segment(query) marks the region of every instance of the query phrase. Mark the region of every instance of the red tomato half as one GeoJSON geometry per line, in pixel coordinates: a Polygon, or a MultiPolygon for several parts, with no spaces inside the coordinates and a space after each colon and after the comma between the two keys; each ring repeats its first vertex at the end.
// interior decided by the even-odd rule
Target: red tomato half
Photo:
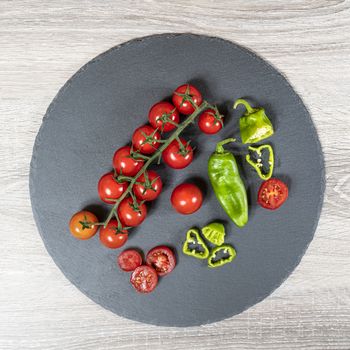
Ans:
{"type": "Polygon", "coordinates": [[[258,203],[263,207],[267,209],[274,210],[278,208],[287,200],[288,196],[288,189],[287,185],[280,180],[275,178],[272,178],[263,182],[258,192],[258,203]]]}
{"type": "Polygon", "coordinates": [[[191,214],[198,210],[201,206],[203,201],[203,196],[201,191],[196,185],[188,183],[184,183],[177,186],[173,191],[171,197],[171,201],[172,205],[177,212],[181,214],[185,214],[186,215],[191,214]]]}
{"type": "Polygon", "coordinates": [[[152,187],[153,188],[146,188],[145,185],[139,184],[141,183],[145,183],[146,179],[144,174],[141,175],[137,180],[138,183],[133,186],[133,190],[136,197],[141,201],[151,201],[157,198],[160,194],[162,190],[162,181],[160,177],[155,171],[151,170],[150,170],[146,172],[147,174],[148,179],[152,187]]]}
{"type": "Polygon", "coordinates": [[[157,285],[158,281],[158,276],[156,272],[152,267],[145,265],[141,265],[135,269],[131,276],[130,281],[133,286],[138,292],[143,293],[149,293],[153,291],[157,285]]]}
{"type": "Polygon", "coordinates": [[[117,262],[119,266],[122,270],[127,272],[134,271],[138,266],[142,265],[142,257],[140,253],[136,250],[134,249],[128,249],[119,254],[118,259],[117,257],[117,262]]]}
{"type": "Polygon", "coordinates": [[[189,84],[185,84],[180,86],[174,91],[172,98],[172,101],[175,106],[179,112],[185,115],[189,115],[193,113],[195,109],[188,99],[186,99],[183,95],[188,93],[191,97],[195,105],[200,106],[202,102],[202,96],[200,92],[193,86],[189,84]]]}
{"type": "Polygon", "coordinates": [[[138,208],[134,207],[133,199],[131,197],[127,197],[122,200],[118,207],[118,216],[121,222],[124,227],[134,227],[139,225],[143,222],[146,217],[147,213],[147,208],[145,204],[143,202],[142,204],[138,203],[138,208]]]}
{"type": "Polygon", "coordinates": [[[170,273],[174,269],[176,264],[176,260],[175,256],[173,252],[169,247],[165,246],[157,246],[149,251],[146,257],[146,263],[155,269],[159,276],[164,276],[170,273]]]}
{"type": "Polygon", "coordinates": [[[98,192],[101,199],[101,200],[105,202],[106,203],[113,204],[116,202],[108,200],[107,198],[113,199],[117,199],[124,193],[128,186],[129,185],[125,182],[121,183],[117,181],[114,177],[114,174],[115,173],[111,172],[106,174],[101,177],[98,183],[98,192]]]}
{"type": "Polygon", "coordinates": [[[218,132],[222,129],[222,122],[223,116],[218,117],[221,119],[217,119],[215,116],[215,111],[211,109],[204,112],[200,115],[198,121],[198,125],[201,131],[207,134],[214,134],[218,132]]]}
{"type": "Polygon", "coordinates": [[[158,131],[152,127],[148,125],[144,125],[136,129],[133,134],[132,139],[132,143],[135,149],[140,151],[141,153],[146,154],[151,154],[155,152],[158,148],[160,144],[156,141],[160,139],[160,135],[158,131]],[[148,142],[147,138],[150,138],[149,143],[148,142]]]}
{"type": "Polygon", "coordinates": [[[177,169],[182,169],[188,166],[192,162],[193,158],[193,150],[191,146],[184,139],[180,138],[181,143],[184,146],[182,150],[177,140],[172,141],[169,145],[163,152],[162,156],[165,163],[172,168],[177,169]]]}
{"type": "Polygon", "coordinates": [[[117,173],[126,176],[135,176],[143,166],[144,162],[143,160],[136,160],[131,157],[131,147],[129,146],[124,146],[117,150],[114,155],[113,160],[113,166],[116,170],[117,173]]]}
{"type": "Polygon", "coordinates": [[[128,232],[127,230],[123,230],[119,231],[118,228],[118,221],[114,219],[112,219],[107,225],[105,229],[103,226],[100,229],[100,240],[103,245],[107,247],[112,249],[116,249],[119,248],[125,244],[128,238],[128,232]]]}
{"type": "Polygon", "coordinates": [[[180,119],[179,114],[175,107],[169,102],[162,101],[153,105],[149,112],[148,118],[150,123],[154,128],[158,128],[159,130],[164,132],[168,132],[174,129],[175,125],[169,122],[166,122],[167,119],[177,124],[178,124],[180,119]]]}

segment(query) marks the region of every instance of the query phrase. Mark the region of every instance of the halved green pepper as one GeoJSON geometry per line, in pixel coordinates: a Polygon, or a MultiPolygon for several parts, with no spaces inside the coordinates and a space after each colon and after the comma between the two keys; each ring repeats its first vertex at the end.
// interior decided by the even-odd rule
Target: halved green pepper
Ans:
{"type": "Polygon", "coordinates": [[[212,268],[214,268],[219,267],[231,262],[235,259],[236,255],[236,251],[235,250],[232,246],[228,245],[223,245],[213,249],[208,259],[208,266],[212,268]],[[222,251],[224,254],[228,254],[229,255],[218,260],[215,260],[217,254],[222,251]]]}
{"type": "Polygon", "coordinates": [[[271,146],[267,144],[257,147],[251,147],[253,146],[248,147],[249,151],[251,151],[255,152],[258,156],[257,161],[254,161],[249,153],[246,156],[246,160],[256,171],[259,176],[262,180],[266,180],[270,179],[273,173],[274,163],[274,154],[272,146],[271,146]],[[264,164],[263,163],[262,156],[263,150],[268,150],[269,154],[268,162],[269,168],[268,172],[266,173],[263,172],[263,168],[264,164]]]}
{"type": "Polygon", "coordinates": [[[214,244],[219,246],[223,244],[224,243],[225,231],[224,225],[220,223],[216,222],[213,222],[202,228],[202,232],[204,237],[210,242],[214,244]]]}
{"type": "Polygon", "coordinates": [[[188,231],[187,232],[186,236],[186,240],[183,245],[183,249],[182,250],[184,254],[194,257],[198,259],[204,259],[208,258],[209,254],[209,250],[204,241],[201,237],[198,229],[193,228],[188,231]],[[204,251],[201,251],[197,249],[192,249],[188,246],[191,244],[195,245],[196,244],[200,246],[203,250],[204,251]]]}
{"type": "Polygon", "coordinates": [[[246,100],[242,99],[239,99],[235,101],[233,108],[236,109],[238,105],[242,104],[245,106],[246,110],[245,114],[240,118],[240,132],[242,143],[255,143],[267,138],[271,136],[274,132],[272,124],[268,117],[267,117],[263,108],[252,108],[246,100]]]}

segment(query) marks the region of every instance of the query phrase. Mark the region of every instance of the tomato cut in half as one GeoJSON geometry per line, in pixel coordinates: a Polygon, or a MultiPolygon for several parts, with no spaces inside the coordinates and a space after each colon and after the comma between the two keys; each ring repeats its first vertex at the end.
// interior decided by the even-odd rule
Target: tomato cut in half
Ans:
{"type": "Polygon", "coordinates": [[[100,197],[100,199],[106,203],[110,204],[114,204],[116,202],[108,199],[117,199],[124,193],[128,186],[128,182],[119,182],[115,179],[114,174],[113,172],[108,172],[110,173],[107,173],[101,177],[98,183],[98,193],[100,197]]]}
{"type": "Polygon", "coordinates": [[[172,141],[168,146],[163,152],[162,157],[164,162],[170,167],[174,169],[182,169],[188,166],[192,162],[193,158],[193,150],[189,143],[182,138],[180,138],[181,146],[177,140],[172,141]]]}
{"type": "Polygon", "coordinates": [[[90,238],[95,235],[99,227],[93,223],[99,223],[97,217],[92,213],[88,211],[80,211],[73,215],[69,223],[69,228],[72,235],[76,238],[81,240],[85,240],[90,238]]]}
{"type": "Polygon", "coordinates": [[[162,132],[168,132],[174,129],[179,122],[180,118],[179,113],[176,109],[171,103],[164,101],[157,103],[151,107],[150,111],[148,116],[150,124],[156,129],[157,128],[162,132]]]}
{"type": "Polygon", "coordinates": [[[146,217],[147,213],[147,206],[143,203],[136,203],[136,205],[131,197],[127,197],[122,200],[118,207],[118,216],[121,222],[124,227],[134,227],[139,225],[143,222],[146,217]]]}
{"type": "Polygon", "coordinates": [[[118,221],[114,219],[113,219],[107,224],[106,228],[102,226],[100,229],[100,240],[103,245],[108,248],[112,249],[116,249],[121,247],[125,244],[128,239],[128,231],[124,229],[118,230],[118,221]]]}
{"type": "Polygon", "coordinates": [[[131,276],[130,281],[133,286],[138,292],[143,293],[149,293],[153,291],[157,285],[158,281],[158,277],[157,273],[152,267],[145,265],[141,265],[134,270],[131,276]]]}
{"type": "Polygon", "coordinates": [[[140,253],[137,250],[133,249],[128,249],[119,254],[118,259],[117,257],[117,262],[119,266],[122,270],[127,272],[134,271],[137,267],[142,265],[142,257],[140,253]]]}
{"type": "Polygon", "coordinates": [[[146,261],[147,265],[155,269],[159,276],[164,276],[170,273],[174,269],[176,264],[176,260],[175,256],[173,252],[169,247],[165,246],[157,246],[149,251],[146,257],[146,261]]]}
{"type": "Polygon", "coordinates": [[[162,181],[159,175],[153,170],[146,171],[146,175],[142,174],[137,180],[137,183],[133,186],[133,190],[135,195],[138,200],[143,201],[151,201],[156,199],[160,194],[162,190],[162,181]],[[148,182],[146,182],[146,176],[148,178],[148,182]]]}
{"type": "Polygon", "coordinates": [[[201,191],[196,185],[189,183],[184,183],[177,186],[173,191],[171,197],[171,203],[174,208],[178,213],[186,215],[191,214],[197,211],[201,207],[203,200],[203,196],[201,191]]]}
{"type": "Polygon", "coordinates": [[[272,178],[263,182],[259,189],[258,194],[258,203],[263,207],[270,210],[274,210],[279,208],[288,198],[288,188],[286,184],[280,180],[276,178],[272,178]]]}
{"type": "Polygon", "coordinates": [[[131,153],[131,147],[129,146],[124,146],[117,150],[114,155],[113,160],[113,166],[117,173],[117,174],[131,177],[136,175],[141,169],[144,164],[144,160],[136,159],[132,158],[131,153]]]}
{"type": "Polygon", "coordinates": [[[133,134],[132,139],[132,143],[135,149],[140,151],[141,153],[146,154],[153,154],[158,148],[160,144],[156,141],[161,139],[160,138],[160,134],[157,130],[147,124],[136,129],[133,134]]]}
{"type": "Polygon", "coordinates": [[[185,115],[189,115],[193,113],[195,109],[188,98],[189,95],[196,106],[200,106],[202,103],[202,96],[200,92],[192,85],[188,84],[185,84],[178,87],[174,92],[172,96],[172,101],[175,106],[179,112],[185,115]]]}

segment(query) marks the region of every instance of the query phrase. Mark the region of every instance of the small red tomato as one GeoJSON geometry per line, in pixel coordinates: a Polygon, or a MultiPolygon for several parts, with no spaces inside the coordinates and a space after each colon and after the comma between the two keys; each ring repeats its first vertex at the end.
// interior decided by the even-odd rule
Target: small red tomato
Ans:
{"type": "Polygon", "coordinates": [[[112,219],[107,225],[105,229],[103,226],[100,229],[100,240],[103,245],[107,247],[112,249],[116,249],[119,248],[125,244],[128,238],[128,231],[124,229],[120,230],[118,230],[118,221],[114,219],[112,219]]]}
{"type": "Polygon", "coordinates": [[[214,134],[218,132],[222,129],[223,123],[222,121],[223,117],[222,115],[218,116],[217,117],[213,108],[202,113],[199,117],[198,121],[198,125],[201,131],[207,134],[214,134]]]}
{"type": "Polygon", "coordinates": [[[174,169],[182,169],[188,166],[192,162],[193,158],[193,150],[191,146],[184,139],[180,138],[182,146],[181,148],[177,140],[172,141],[169,145],[163,152],[162,156],[165,163],[169,166],[174,169]]]}
{"type": "Polygon", "coordinates": [[[181,214],[191,214],[197,211],[201,207],[203,199],[203,196],[201,191],[196,185],[188,183],[184,183],[177,186],[173,191],[171,197],[171,201],[172,205],[177,212],[181,214]]]}
{"type": "Polygon", "coordinates": [[[179,114],[175,107],[171,103],[163,101],[155,104],[151,108],[148,116],[150,124],[155,128],[157,128],[163,132],[168,132],[174,129],[175,125],[170,122],[178,124],[180,119],[179,114]],[[171,122],[167,121],[170,120],[171,122]]]}
{"type": "Polygon", "coordinates": [[[138,266],[142,265],[142,257],[140,253],[134,249],[128,249],[119,254],[118,259],[117,257],[117,262],[120,268],[124,271],[129,272],[135,270],[138,266]]]}
{"type": "Polygon", "coordinates": [[[108,172],[110,173],[107,173],[101,177],[98,183],[98,192],[101,199],[103,201],[106,203],[112,204],[116,203],[114,201],[108,200],[108,198],[113,199],[117,199],[124,193],[128,186],[129,185],[125,182],[119,182],[115,179],[114,174],[113,172],[108,172]]]}
{"type": "Polygon", "coordinates": [[[288,189],[287,185],[280,180],[276,178],[272,178],[262,183],[258,192],[258,203],[263,207],[267,209],[274,210],[278,208],[287,200],[288,196],[288,189]]]}
{"type": "Polygon", "coordinates": [[[153,267],[156,271],[159,276],[164,276],[170,273],[174,269],[176,264],[176,260],[175,256],[173,252],[169,247],[165,246],[157,246],[149,251],[146,257],[146,261],[147,265],[153,267]]]}
{"type": "Polygon", "coordinates": [[[144,162],[143,160],[136,160],[131,157],[131,147],[129,146],[124,146],[117,150],[114,155],[113,160],[113,166],[118,174],[121,174],[125,176],[135,176],[143,166],[144,162]]]}
{"type": "Polygon", "coordinates": [[[78,239],[85,240],[90,238],[95,235],[99,227],[93,224],[98,222],[97,217],[92,213],[88,211],[80,211],[73,215],[70,221],[69,225],[70,231],[73,236],[78,239]]]}
{"type": "Polygon", "coordinates": [[[158,148],[160,144],[156,141],[160,139],[160,135],[158,131],[152,127],[148,125],[144,125],[136,129],[133,134],[132,139],[132,143],[135,149],[139,150],[141,153],[146,154],[151,154],[155,152],[158,148]]]}
{"type": "Polygon", "coordinates": [[[174,91],[172,98],[172,101],[175,106],[178,110],[181,113],[185,115],[189,115],[193,113],[195,109],[189,100],[189,99],[186,95],[191,97],[195,105],[200,106],[202,102],[202,96],[200,92],[193,86],[189,84],[185,84],[180,86],[174,91]]]}
{"type": "Polygon", "coordinates": [[[147,213],[147,208],[145,204],[137,203],[136,207],[131,197],[127,197],[122,200],[118,207],[118,216],[123,226],[128,227],[134,227],[139,225],[143,222],[146,217],[147,213]]]}
{"type": "Polygon", "coordinates": [[[162,190],[162,181],[159,175],[153,170],[150,170],[146,172],[148,180],[148,183],[146,183],[146,178],[143,173],[137,180],[138,184],[137,182],[133,187],[133,191],[136,197],[141,201],[151,201],[157,198],[160,194],[162,190]]]}
{"type": "Polygon", "coordinates": [[[138,292],[143,293],[149,293],[153,291],[157,285],[158,281],[158,276],[156,272],[152,267],[145,265],[141,265],[135,269],[131,276],[130,281],[133,286],[138,292]]]}

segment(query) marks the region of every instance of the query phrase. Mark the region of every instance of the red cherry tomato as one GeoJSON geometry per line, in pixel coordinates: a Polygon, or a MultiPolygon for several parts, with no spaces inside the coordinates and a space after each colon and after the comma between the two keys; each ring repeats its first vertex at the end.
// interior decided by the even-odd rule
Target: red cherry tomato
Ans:
{"type": "Polygon", "coordinates": [[[145,265],[141,265],[135,269],[131,276],[130,281],[133,286],[138,292],[143,293],[149,293],[153,291],[157,285],[158,281],[158,276],[156,272],[152,267],[145,265]]]}
{"type": "Polygon", "coordinates": [[[215,111],[211,109],[202,113],[199,117],[198,121],[198,125],[201,131],[207,134],[214,134],[221,130],[223,125],[222,124],[223,115],[222,117],[221,114],[218,120],[215,116],[215,111]]]}
{"type": "Polygon", "coordinates": [[[146,261],[147,265],[155,269],[159,276],[164,276],[170,273],[174,269],[176,264],[176,260],[175,256],[173,252],[169,247],[165,246],[157,246],[149,251],[146,257],[146,261]]]}
{"type": "Polygon", "coordinates": [[[118,259],[117,257],[117,262],[120,268],[124,271],[129,272],[135,270],[138,266],[142,265],[142,258],[141,254],[137,251],[133,249],[128,249],[119,254],[118,259]]]}
{"type": "Polygon", "coordinates": [[[95,235],[99,227],[92,224],[98,223],[97,217],[92,213],[88,211],[80,211],[73,215],[69,223],[69,228],[71,233],[74,237],[78,239],[85,240],[90,238],[95,235]]]}
{"type": "Polygon", "coordinates": [[[177,186],[173,191],[171,197],[171,201],[172,205],[177,212],[181,214],[185,214],[185,215],[194,213],[196,211],[202,206],[203,196],[201,191],[196,185],[188,183],[184,183],[177,186]]]}
{"type": "Polygon", "coordinates": [[[113,160],[113,166],[116,170],[117,173],[126,176],[135,176],[143,166],[144,162],[143,160],[136,160],[131,157],[131,147],[129,146],[124,146],[117,150],[114,155],[113,160]]]}
{"type": "Polygon", "coordinates": [[[114,173],[112,172],[108,172],[110,173],[107,173],[101,177],[98,183],[98,192],[101,199],[101,200],[105,202],[106,203],[113,204],[116,202],[106,199],[108,198],[113,199],[117,199],[124,193],[128,186],[129,185],[125,182],[121,183],[117,181],[114,177],[114,173]]]}
{"type": "Polygon", "coordinates": [[[146,172],[149,182],[149,186],[151,186],[151,189],[150,187],[146,187],[145,184],[146,179],[144,174],[141,175],[137,180],[138,183],[144,183],[142,184],[136,184],[133,186],[133,190],[136,197],[141,201],[151,201],[157,198],[160,194],[162,190],[162,181],[160,177],[155,171],[151,170],[150,170],[146,172]]]}
{"type": "Polygon", "coordinates": [[[119,231],[118,228],[118,221],[114,219],[112,219],[107,225],[105,229],[103,226],[100,229],[100,240],[103,245],[107,247],[112,249],[116,249],[119,248],[125,244],[128,238],[128,231],[124,229],[123,229],[119,231]]]}
{"type": "Polygon", "coordinates": [[[132,139],[132,143],[135,149],[139,150],[141,153],[146,154],[151,154],[155,152],[158,148],[160,144],[156,141],[151,141],[153,137],[153,140],[160,140],[160,135],[158,131],[152,127],[148,125],[144,125],[136,129],[133,134],[132,139]],[[146,143],[148,142],[147,138],[150,138],[150,143],[146,143]]]}
{"type": "Polygon", "coordinates": [[[182,169],[188,166],[192,162],[193,158],[193,149],[184,139],[180,138],[180,140],[183,146],[181,149],[178,141],[176,140],[172,141],[169,145],[163,152],[162,156],[165,163],[172,168],[177,169],[182,169]]]}
{"type": "Polygon", "coordinates": [[[143,202],[142,204],[138,203],[138,208],[135,208],[133,200],[131,197],[127,197],[122,200],[118,207],[118,216],[123,226],[128,227],[132,227],[140,225],[144,220],[146,218],[147,212],[147,208],[145,204],[143,202]]]}
{"type": "Polygon", "coordinates": [[[178,124],[180,119],[179,114],[175,107],[171,103],[163,101],[155,104],[151,108],[148,116],[150,124],[154,127],[164,132],[168,132],[174,129],[175,125],[171,123],[166,122],[167,118],[173,122],[178,124]]]}
{"type": "Polygon", "coordinates": [[[272,178],[262,183],[258,192],[258,203],[263,207],[267,209],[274,210],[278,208],[287,200],[288,196],[288,189],[287,185],[280,180],[276,178],[272,178]]]}
{"type": "Polygon", "coordinates": [[[174,91],[172,98],[173,103],[180,113],[187,115],[189,115],[193,113],[195,109],[188,99],[182,95],[186,94],[190,95],[195,105],[200,106],[202,102],[202,96],[200,92],[193,86],[189,84],[185,84],[180,86],[174,91]]]}

